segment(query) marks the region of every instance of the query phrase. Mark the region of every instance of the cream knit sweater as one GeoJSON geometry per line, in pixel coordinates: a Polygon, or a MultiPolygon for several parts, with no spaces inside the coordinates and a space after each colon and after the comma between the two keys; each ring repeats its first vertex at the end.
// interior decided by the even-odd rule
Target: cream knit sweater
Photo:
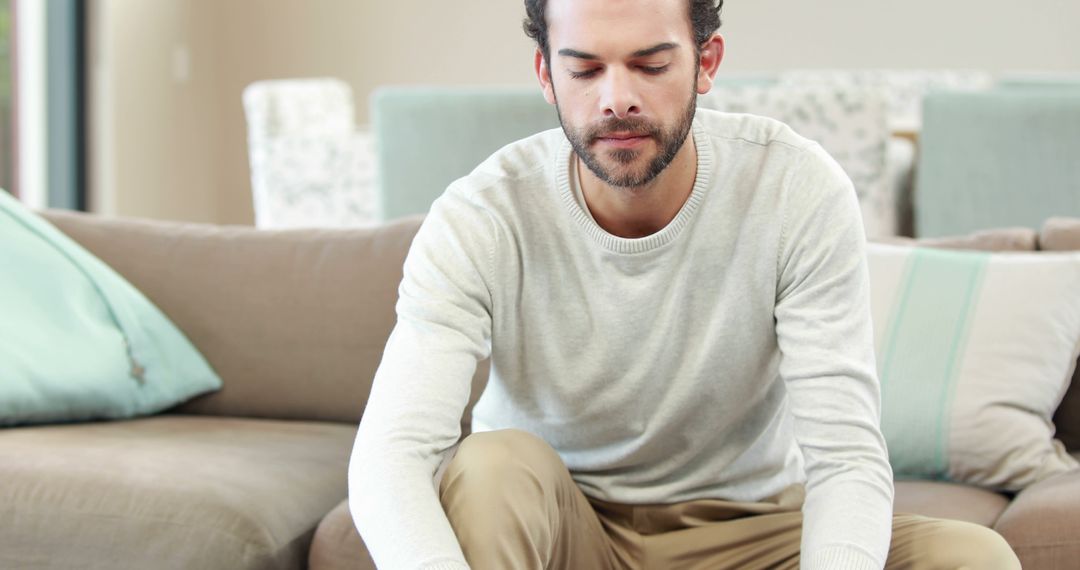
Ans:
{"type": "Polygon", "coordinates": [[[890,540],[893,487],[884,441],[879,430],[879,388],[875,372],[862,225],[853,186],[835,162],[818,146],[767,118],[699,110],[692,131],[698,159],[696,183],[681,210],[663,230],[642,239],[624,239],[604,232],[583,207],[574,175],[575,158],[561,130],[545,132],[505,147],[452,187],[434,204],[408,254],[397,310],[398,316],[360,426],[349,472],[352,515],[378,566],[391,569],[468,568],[431,481],[443,455],[459,438],[459,423],[477,361],[491,355],[492,377],[474,412],[475,431],[516,428],[538,435],[555,448],[586,495],[622,503],[671,503],[706,497],[752,502],[805,482],[802,568],[883,568],[890,540]]]}

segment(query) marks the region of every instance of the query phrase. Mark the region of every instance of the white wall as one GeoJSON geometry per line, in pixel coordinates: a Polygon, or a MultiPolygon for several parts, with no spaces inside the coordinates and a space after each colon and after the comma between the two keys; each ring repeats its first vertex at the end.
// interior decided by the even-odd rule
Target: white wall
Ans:
{"type": "MultiPolygon", "coordinates": [[[[259,79],[327,75],[341,77],[354,87],[359,121],[367,121],[367,96],[377,85],[395,83],[462,84],[534,84],[531,68],[532,47],[521,31],[522,5],[519,0],[471,0],[464,2],[410,0],[91,0],[91,155],[92,203],[105,213],[227,223],[253,222],[241,94],[245,85],[259,79]],[[173,70],[177,45],[189,48],[190,77],[178,82],[173,70]]],[[[726,0],[723,31],[728,41],[728,53],[720,72],[833,67],[872,68],[968,68],[995,72],[1011,70],[1080,71],[1080,35],[1068,29],[1080,20],[1080,0],[1032,0],[1022,3],[999,0],[825,0],[726,0]]]]}
{"type": "Polygon", "coordinates": [[[216,65],[217,54],[218,20],[204,9],[215,4],[198,0],[108,0],[89,3],[88,101],[90,208],[102,214],[212,222],[222,221],[217,202],[222,194],[218,124],[226,108],[216,92],[220,79],[216,65]],[[185,50],[189,61],[186,74],[178,66],[185,50]]]}
{"type": "Polygon", "coordinates": [[[1080,70],[1080,35],[1076,31],[1080,16],[1080,0],[1032,0],[1025,2],[998,0],[801,0],[729,0],[725,3],[723,32],[729,44],[725,68],[735,70],[835,67],[868,68],[970,68],[997,72],[1026,69],[1047,70],[1080,70]]]}

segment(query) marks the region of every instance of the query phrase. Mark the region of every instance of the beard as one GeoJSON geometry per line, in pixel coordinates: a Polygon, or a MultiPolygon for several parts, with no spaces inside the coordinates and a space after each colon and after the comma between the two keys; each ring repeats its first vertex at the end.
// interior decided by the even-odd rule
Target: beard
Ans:
{"type": "Polygon", "coordinates": [[[610,118],[596,124],[579,128],[565,123],[556,100],[556,108],[560,123],[574,151],[594,175],[610,186],[621,188],[638,188],[646,185],[658,176],[672,161],[684,143],[690,131],[696,108],[697,93],[692,90],[690,100],[676,123],[668,129],[647,120],[633,117],[623,118],[610,118]],[[606,156],[615,166],[605,166],[592,148],[597,140],[613,132],[629,132],[636,136],[647,136],[657,144],[658,152],[646,165],[634,168],[643,153],[644,149],[617,149],[607,152],[606,156]]]}

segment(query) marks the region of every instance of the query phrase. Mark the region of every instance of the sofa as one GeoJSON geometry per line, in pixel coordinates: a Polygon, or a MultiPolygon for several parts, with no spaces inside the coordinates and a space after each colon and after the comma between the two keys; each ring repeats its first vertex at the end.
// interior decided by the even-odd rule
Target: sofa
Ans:
{"type": "MultiPolygon", "coordinates": [[[[0,429],[0,568],[41,568],[374,569],[346,505],[346,473],[352,442],[384,343],[394,323],[394,306],[402,262],[421,218],[413,217],[368,228],[268,230],[101,217],[50,210],[44,217],[122,274],[161,308],[186,334],[224,380],[223,388],[152,416],[118,421],[20,427],[0,429]]],[[[1026,569],[1074,569],[1080,559],[1080,470],[1042,481],[1015,495],[939,481],[897,481],[896,510],[970,521],[997,529],[1015,549],[1026,569]]],[[[1080,249],[1080,223],[1054,223],[1039,235],[1030,230],[993,231],[927,244],[941,247],[1028,250],[1036,248],[1080,249]]],[[[1075,381],[1054,418],[1060,436],[1074,454],[1080,452],[1080,381],[1075,381]]],[[[482,390],[486,369],[481,366],[474,380],[473,403],[482,390]]]]}
{"type": "Polygon", "coordinates": [[[321,519],[345,498],[348,456],[372,375],[394,320],[393,309],[403,256],[418,224],[413,220],[365,230],[279,232],[130,220],[111,220],[76,213],[48,212],[45,217],[132,282],[177,324],[225,381],[223,389],[153,416],[122,421],[19,427],[0,431],[0,568],[178,568],[281,569],[306,567],[312,536],[321,519]]]}

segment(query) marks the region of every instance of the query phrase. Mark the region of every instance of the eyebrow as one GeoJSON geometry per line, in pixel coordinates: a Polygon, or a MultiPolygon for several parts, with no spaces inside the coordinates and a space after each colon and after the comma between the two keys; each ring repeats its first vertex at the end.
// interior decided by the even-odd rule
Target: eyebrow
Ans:
{"type": "MultiPolygon", "coordinates": [[[[678,48],[678,44],[671,42],[664,42],[651,47],[633,52],[631,56],[636,58],[649,56],[660,52],[678,48]]],[[[587,60],[596,60],[601,59],[597,55],[568,48],[564,48],[557,51],[560,56],[570,57],[587,60]]]]}

